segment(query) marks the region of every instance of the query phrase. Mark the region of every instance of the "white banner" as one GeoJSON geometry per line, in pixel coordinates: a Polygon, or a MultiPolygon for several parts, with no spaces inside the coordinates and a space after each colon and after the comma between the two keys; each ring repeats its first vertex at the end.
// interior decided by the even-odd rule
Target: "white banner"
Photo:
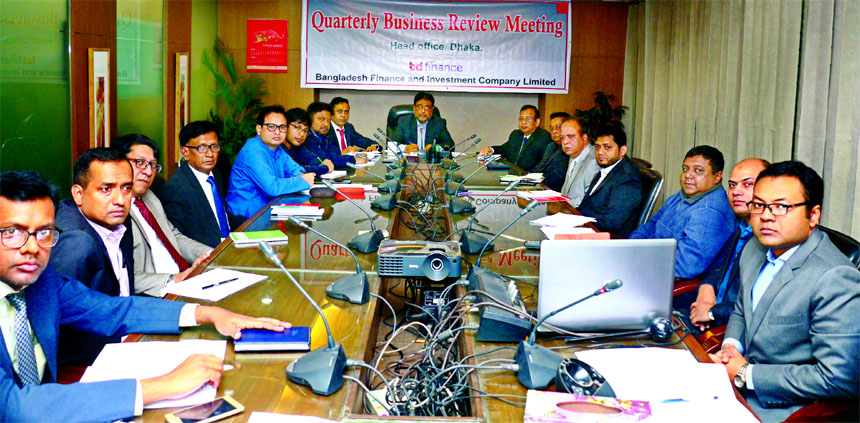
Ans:
{"type": "Polygon", "coordinates": [[[545,93],[567,93],[570,55],[570,1],[416,1],[360,0],[349,1],[303,0],[301,87],[308,88],[419,90],[484,92],[545,93]]]}

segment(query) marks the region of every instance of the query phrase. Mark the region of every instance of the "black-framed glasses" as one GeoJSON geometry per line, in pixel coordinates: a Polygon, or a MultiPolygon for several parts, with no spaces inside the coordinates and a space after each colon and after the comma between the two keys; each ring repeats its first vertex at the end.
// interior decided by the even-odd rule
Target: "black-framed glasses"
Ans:
{"type": "Polygon", "coordinates": [[[152,168],[155,173],[159,173],[163,167],[159,163],[155,162],[148,162],[142,159],[128,159],[137,169],[144,170],[148,166],[152,168]]]}
{"type": "Polygon", "coordinates": [[[289,126],[299,132],[299,134],[303,134],[307,135],[309,132],[309,128],[307,127],[299,127],[298,125],[292,124],[289,126]]]}
{"type": "Polygon", "coordinates": [[[794,204],[785,204],[775,203],[769,204],[752,201],[746,203],[751,214],[759,215],[763,213],[766,208],[773,216],[785,216],[792,208],[807,205],[810,203],[805,202],[794,204]]]}
{"type": "Polygon", "coordinates": [[[281,132],[285,133],[287,131],[288,127],[287,125],[279,125],[271,123],[264,123],[263,126],[268,130],[273,133],[281,132]]]}
{"type": "Polygon", "coordinates": [[[61,231],[55,228],[47,229],[41,229],[34,232],[30,232],[16,228],[0,228],[0,241],[5,247],[17,249],[26,244],[30,236],[34,236],[38,245],[44,248],[51,248],[57,244],[61,231]]]}
{"type": "Polygon", "coordinates": [[[211,145],[188,146],[184,147],[187,148],[196,150],[199,154],[204,154],[211,150],[214,153],[218,153],[221,149],[220,144],[215,144],[211,145]]]}

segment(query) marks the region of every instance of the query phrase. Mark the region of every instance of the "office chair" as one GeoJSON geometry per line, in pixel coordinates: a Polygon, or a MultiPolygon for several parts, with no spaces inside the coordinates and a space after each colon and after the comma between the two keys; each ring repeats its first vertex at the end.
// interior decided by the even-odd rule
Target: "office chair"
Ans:
{"type": "Polygon", "coordinates": [[[652,212],[663,185],[663,179],[661,174],[655,170],[648,168],[639,168],[639,176],[641,184],[642,197],[639,209],[638,227],[648,221],[652,212]]]}
{"type": "Polygon", "coordinates": [[[648,169],[652,168],[652,164],[649,162],[643,159],[639,158],[629,157],[630,160],[633,165],[640,169],[648,169]]]}
{"type": "Polygon", "coordinates": [[[832,229],[819,225],[818,228],[828,235],[832,243],[856,266],[860,269],[860,242],[847,235],[832,229]]]}
{"type": "MultiPolygon", "coordinates": [[[[412,104],[406,104],[402,105],[396,105],[391,107],[388,114],[386,126],[386,133],[388,137],[392,137],[397,127],[397,123],[400,118],[414,113],[414,109],[412,104]]],[[[434,107],[433,116],[441,117],[441,115],[438,107],[434,107]]]]}

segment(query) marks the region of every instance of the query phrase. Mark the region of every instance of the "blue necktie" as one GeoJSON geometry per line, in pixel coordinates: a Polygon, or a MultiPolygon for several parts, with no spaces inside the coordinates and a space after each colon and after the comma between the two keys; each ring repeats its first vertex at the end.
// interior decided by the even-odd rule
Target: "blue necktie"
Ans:
{"type": "Polygon", "coordinates": [[[219,224],[222,238],[227,238],[231,232],[227,222],[227,218],[222,199],[220,195],[214,179],[211,175],[207,179],[207,181],[210,185],[217,216],[216,216],[219,224]]]}
{"type": "Polygon", "coordinates": [[[719,287],[719,291],[716,297],[717,303],[722,303],[728,287],[728,281],[733,272],[733,268],[738,265],[739,256],[748,240],[751,238],[752,230],[751,226],[744,226],[741,230],[738,241],[733,252],[731,259],[732,260],[726,268],[726,271],[723,279],[719,287]]]}
{"type": "Polygon", "coordinates": [[[14,326],[14,330],[18,363],[17,373],[24,384],[33,385],[37,385],[40,383],[35,355],[34,346],[27,314],[26,303],[23,292],[17,292],[6,296],[8,300],[16,310],[14,326]]]}

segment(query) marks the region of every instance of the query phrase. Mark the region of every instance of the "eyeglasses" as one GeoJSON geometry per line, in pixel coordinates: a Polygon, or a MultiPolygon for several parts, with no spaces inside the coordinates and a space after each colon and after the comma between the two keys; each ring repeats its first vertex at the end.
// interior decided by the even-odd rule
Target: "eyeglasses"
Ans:
{"type": "Polygon", "coordinates": [[[531,117],[521,117],[520,116],[519,121],[522,122],[530,123],[535,121],[535,119],[531,117]]]}
{"type": "Polygon", "coordinates": [[[432,110],[434,106],[432,105],[428,105],[422,106],[417,104],[413,107],[417,110],[422,110],[422,109],[429,112],[430,111],[432,110]]]}
{"type": "Polygon", "coordinates": [[[198,153],[203,154],[211,150],[214,153],[218,153],[221,149],[220,144],[214,144],[212,145],[187,146],[183,146],[186,148],[193,149],[197,151],[198,153]]]}
{"type": "Polygon", "coordinates": [[[155,173],[159,173],[163,169],[162,165],[161,165],[156,162],[148,162],[144,160],[140,159],[129,159],[130,162],[137,168],[141,170],[145,170],[147,166],[151,167],[155,173]]]}
{"type": "Polygon", "coordinates": [[[286,126],[288,125],[279,125],[271,123],[265,123],[262,125],[271,132],[273,133],[282,132],[286,132],[288,127],[286,126]]]}
{"type": "Polygon", "coordinates": [[[759,215],[763,213],[766,208],[774,216],[784,216],[789,212],[791,208],[807,205],[810,203],[806,202],[788,205],[776,203],[770,204],[763,203],[752,201],[746,203],[751,214],[759,215]]]}
{"type": "Polygon", "coordinates": [[[292,125],[291,123],[290,127],[298,131],[300,133],[298,134],[303,134],[307,135],[309,131],[309,128],[307,127],[300,127],[296,125],[292,125]]]}
{"type": "Polygon", "coordinates": [[[29,232],[21,229],[13,228],[2,228],[0,231],[0,241],[5,247],[14,249],[21,248],[28,240],[30,236],[34,236],[39,246],[45,248],[50,248],[56,245],[61,231],[55,228],[49,229],[43,229],[33,232],[29,232]]]}

